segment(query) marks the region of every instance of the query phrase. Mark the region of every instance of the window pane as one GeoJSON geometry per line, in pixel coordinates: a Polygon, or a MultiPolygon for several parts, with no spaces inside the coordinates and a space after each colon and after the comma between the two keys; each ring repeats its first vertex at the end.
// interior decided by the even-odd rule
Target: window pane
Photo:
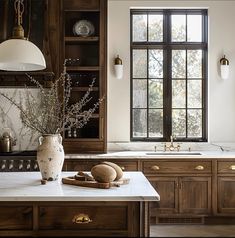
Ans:
{"type": "Polygon", "coordinates": [[[148,37],[149,37],[148,41],[152,41],[161,42],[163,41],[163,15],[149,15],[148,22],[149,27],[148,32],[148,37]]]}
{"type": "Polygon", "coordinates": [[[186,51],[184,50],[172,50],[172,78],[185,78],[186,76],[186,51]]]}
{"type": "Polygon", "coordinates": [[[171,32],[172,36],[172,42],[179,42],[186,41],[186,15],[173,15],[171,16],[172,24],[172,28],[171,32]]]}
{"type": "Polygon", "coordinates": [[[145,109],[133,109],[133,136],[136,137],[146,137],[147,135],[147,110],[145,109]]]}
{"type": "Polygon", "coordinates": [[[200,110],[188,110],[188,137],[202,137],[202,111],[200,110]]]}
{"type": "Polygon", "coordinates": [[[202,50],[188,50],[187,53],[187,65],[188,63],[187,76],[189,78],[202,78],[202,50]]]}
{"type": "Polygon", "coordinates": [[[133,50],[133,77],[136,78],[147,78],[147,50],[133,50]]]}
{"type": "Polygon", "coordinates": [[[161,109],[150,109],[149,112],[149,129],[148,127],[149,133],[149,137],[163,137],[163,110],[161,109]]]}
{"type": "Polygon", "coordinates": [[[202,84],[201,80],[188,80],[188,107],[191,108],[201,108],[202,106],[202,84]]]}
{"type": "Polygon", "coordinates": [[[173,109],[172,112],[172,135],[176,136],[177,137],[185,137],[186,135],[186,112],[185,110],[181,110],[173,109]]]}
{"type": "Polygon", "coordinates": [[[147,80],[133,80],[133,108],[146,108],[147,106],[147,80]]]}
{"type": "Polygon", "coordinates": [[[149,107],[152,108],[162,108],[163,106],[163,80],[151,79],[149,79],[149,107]]]}
{"type": "Polygon", "coordinates": [[[133,41],[137,41],[135,42],[142,41],[147,41],[147,15],[133,15],[133,41]]]}
{"type": "Polygon", "coordinates": [[[175,108],[185,108],[186,106],[186,84],[185,80],[172,80],[172,107],[175,108]]]}
{"type": "Polygon", "coordinates": [[[190,42],[201,42],[202,40],[202,16],[200,15],[188,15],[187,18],[187,41],[190,42]]]}
{"type": "Polygon", "coordinates": [[[149,50],[149,78],[163,78],[163,51],[161,50],[149,50]]]}

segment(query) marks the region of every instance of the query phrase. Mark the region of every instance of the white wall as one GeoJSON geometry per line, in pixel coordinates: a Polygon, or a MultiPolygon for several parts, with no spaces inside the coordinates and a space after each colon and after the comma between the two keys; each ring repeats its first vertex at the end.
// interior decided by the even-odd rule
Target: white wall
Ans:
{"type": "Polygon", "coordinates": [[[130,7],[140,7],[177,8],[208,8],[209,22],[209,52],[208,50],[209,61],[208,104],[209,116],[208,120],[209,142],[235,142],[235,24],[235,1],[157,1],[159,0],[147,1],[109,0],[108,5],[108,142],[130,142],[130,7]],[[225,53],[230,62],[230,77],[224,82],[219,75],[219,60],[225,53]],[[115,79],[113,72],[113,60],[118,53],[122,59],[124,66],[124,76],[122,80],[115,79]]]}

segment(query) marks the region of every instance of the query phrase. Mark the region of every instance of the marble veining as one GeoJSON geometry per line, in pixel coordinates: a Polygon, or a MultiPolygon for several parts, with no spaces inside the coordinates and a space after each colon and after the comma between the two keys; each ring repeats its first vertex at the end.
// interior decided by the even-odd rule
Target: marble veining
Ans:
{"type": "MultiPolygon", "coordinates": [[[[130,178],[130,183],[119,187],[112,187],[109,189],[89,188],[76,186],[72,185],[62,184],[61,180],[47,182],[45,185],[41,185],[41,177],[40,172],[9,172],[5,173],[0,173],[0,201],[71,201],[157,201],[161,199],[159,195],[152,186],[142,172],[124,172],[124,178],[130,178]]],[[[61,177],[65,177],[75,175],[77,172],[63,172],[61,177]]]]}

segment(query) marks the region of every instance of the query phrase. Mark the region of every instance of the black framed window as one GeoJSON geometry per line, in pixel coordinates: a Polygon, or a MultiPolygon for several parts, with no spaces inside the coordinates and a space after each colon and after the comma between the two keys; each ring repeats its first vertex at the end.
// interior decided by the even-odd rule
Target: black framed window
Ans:
{"type": "Polygon", "coordinates": [[[178,141],[207,141],[207,50],[208,34],[207,9],[197,9],[183,10],[177,9],[145,10],[134,9],[130,11],[131,17],[131,120],[131,141],[169,141],[171,134],[175,136],[178,141]]]}

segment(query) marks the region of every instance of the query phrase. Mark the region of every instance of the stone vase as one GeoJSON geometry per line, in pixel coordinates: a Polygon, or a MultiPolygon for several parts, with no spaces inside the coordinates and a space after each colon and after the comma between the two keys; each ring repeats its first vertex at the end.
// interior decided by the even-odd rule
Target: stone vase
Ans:
{"type": "Polygon", "coordinates": [[[40,137],[39,138],[39,145],[37,151],[37,160],[41,174],[43,179],[50,181],[56,180],[60,177],[63,165],[64,159],[64,152],[62,142],[62,138],[60,134],[45,134],[40,137]]]}

